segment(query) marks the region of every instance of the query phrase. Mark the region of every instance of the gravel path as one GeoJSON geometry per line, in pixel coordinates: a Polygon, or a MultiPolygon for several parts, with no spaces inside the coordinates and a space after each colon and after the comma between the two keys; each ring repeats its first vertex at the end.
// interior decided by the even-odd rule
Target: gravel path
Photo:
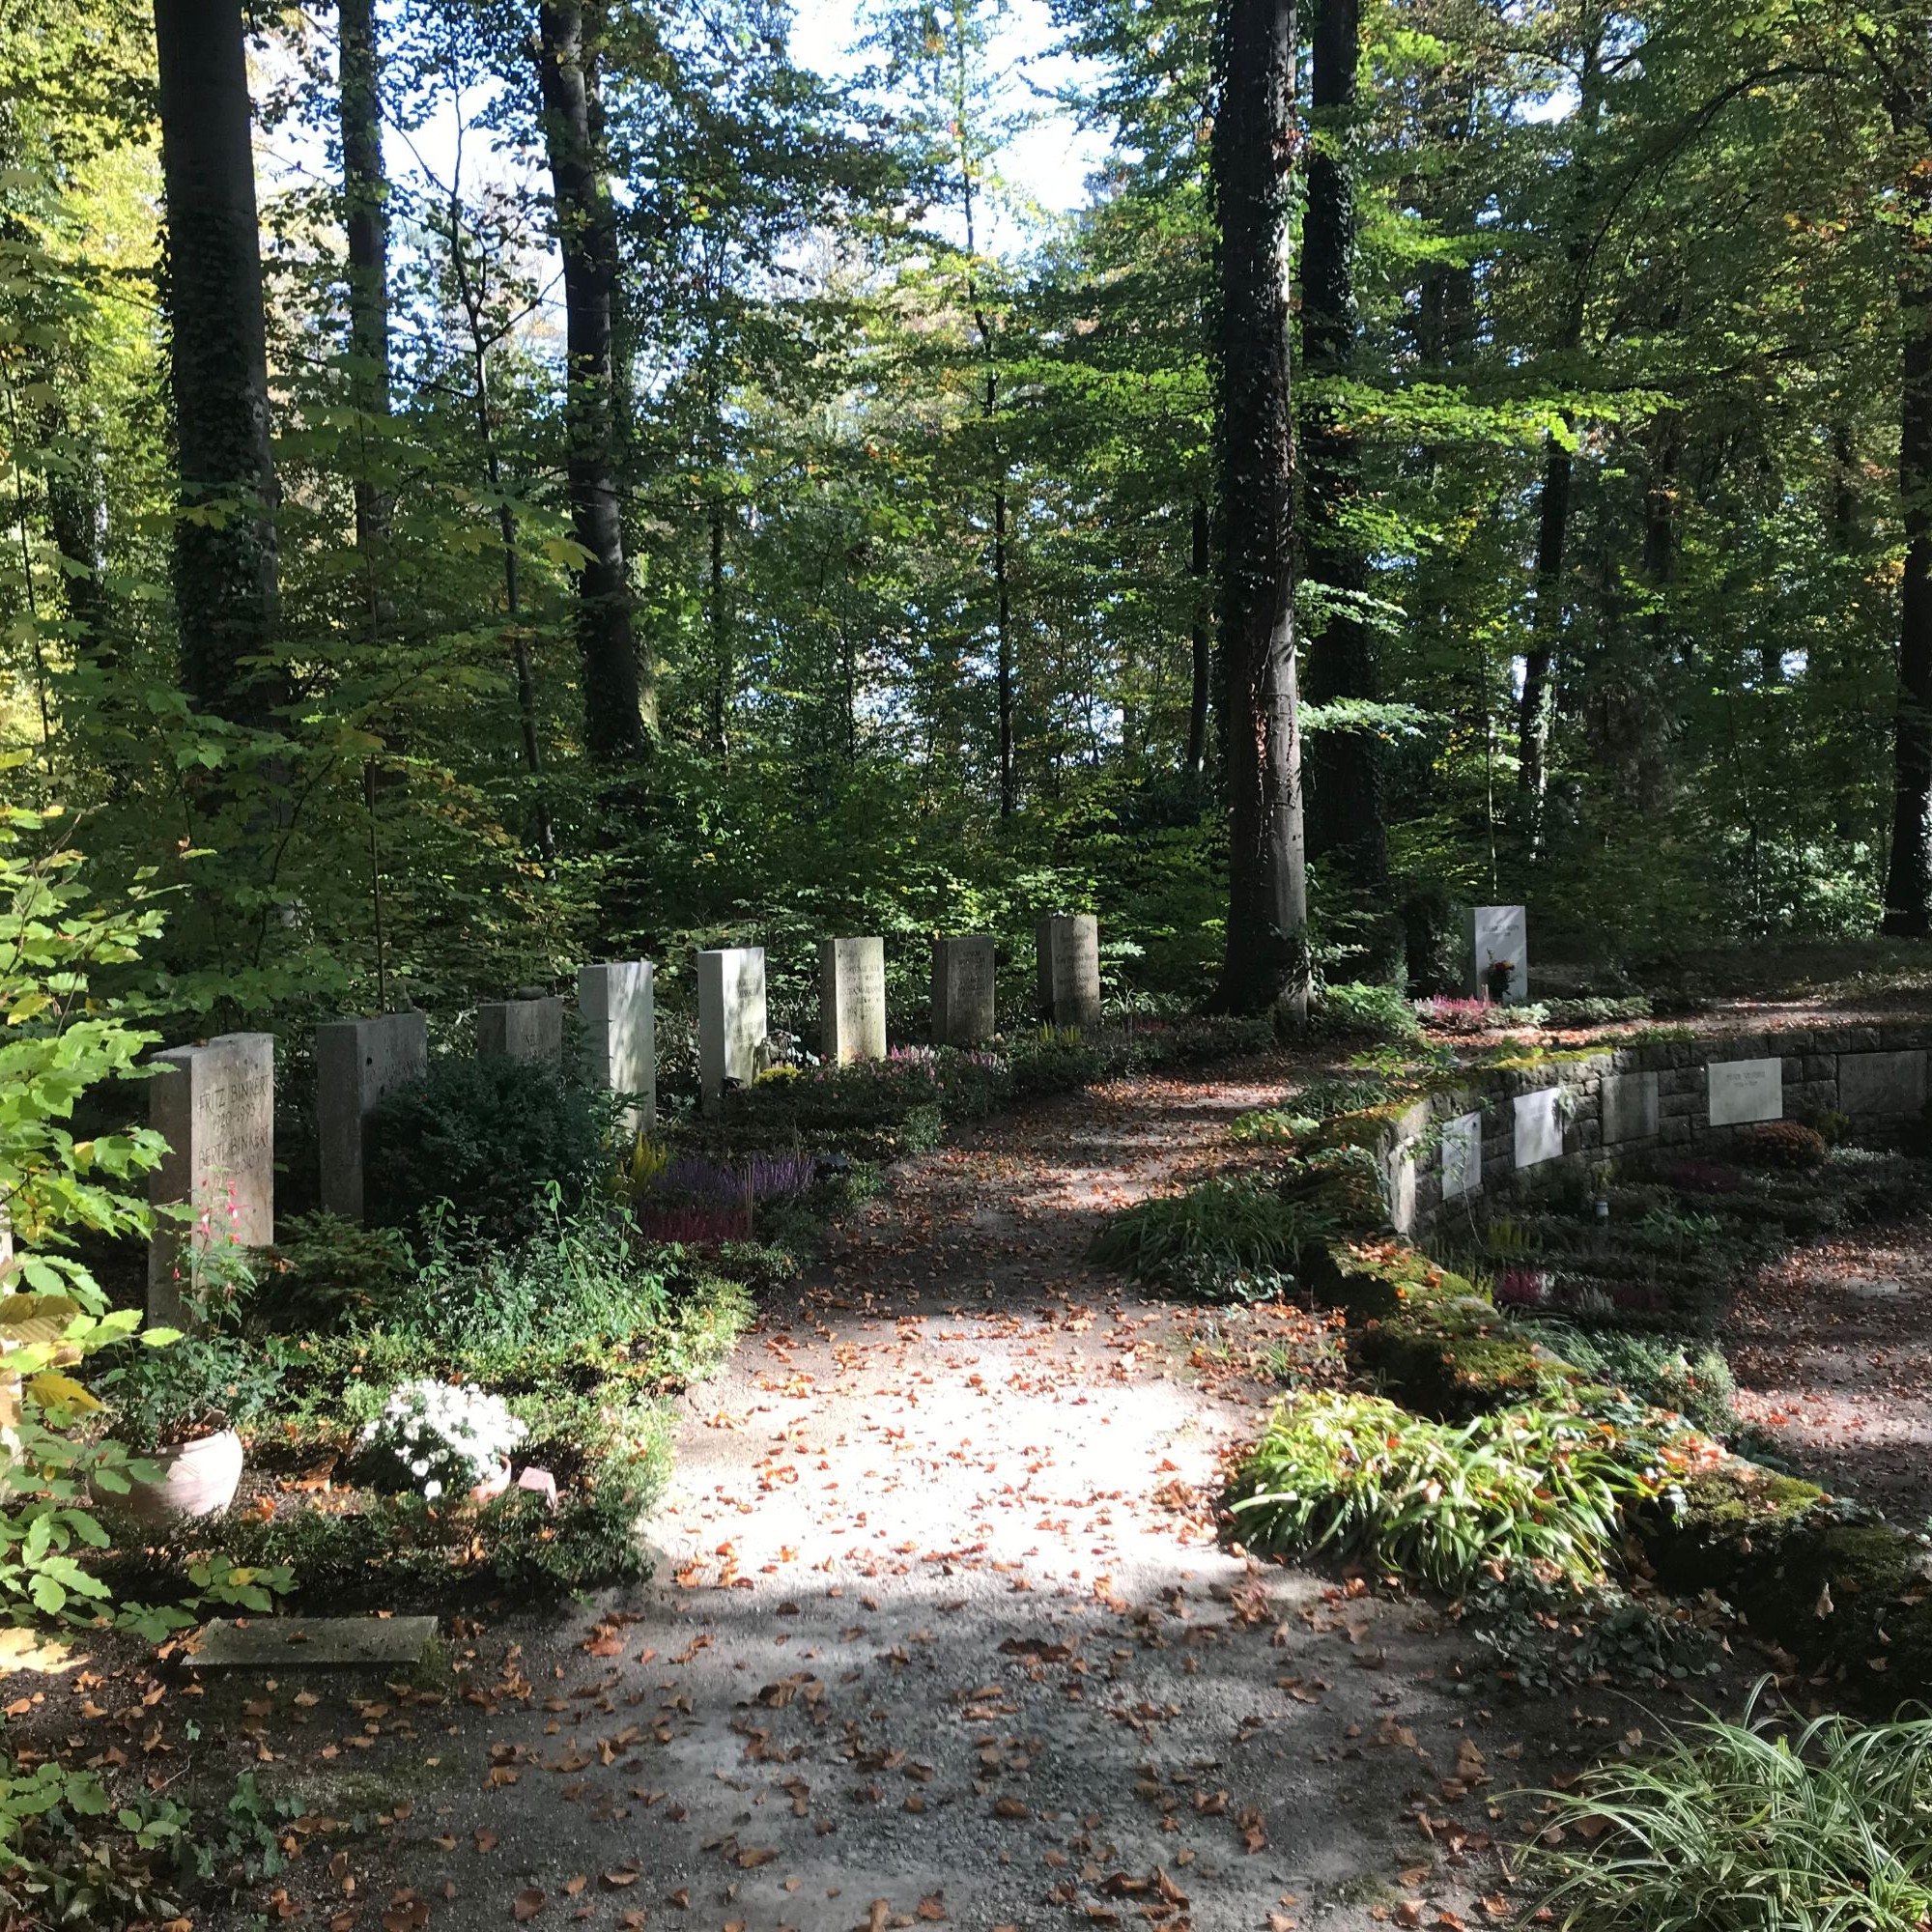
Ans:
{"type": "Polygon", "coordinates": [[[1932,1514],[1932,1416],[1925,1400],[1932,1378],[1932,1222],[1918,1218],[1867,1229],[1793,1251],[1762,1270],[1734,1301],[1723,1342],[1740,1388],[1734,1405],[1744,1417],[1761,1426],[1800,1472],[1885,1510],[1901,1526],[1918,1529],[1932,1514]]]}
{"type": "MultiPolygon", "coordinates": [[[[1489,1853],[1492,1794],[1638,1730],[1615,1697],[1489,1709],[1497,1688],[1463,1680],[1472,1646],[1425,1607],[1306,1572],[1255,1565],[1214,1543],[1208,1508],[1224,1454],[1252,1434],[1275,1392],[1250,1369],[1283,1348],[1324,1374],[1330,1332],[1295,1310],[1212,1315],[1142,1302],[1082,1261],[1096,1216],[1213,1160],[1227,1120],[1282,1093],[1283,1062],[1225,1075],[1127,1082],[996,1122],[959,1146],[905,1165],[790,1299],[768,1308],[723,1378],[694,1393],[679,1430],[677,1478],[656,1525],[666,1557],[651,1584],[561,1617],[517,1617],[458,1634],[461,1696],[430,1711],[361,1705],[359,1774],[386,1829],[342,1857],[318,1838],[291,1902],[331,1931],[537,1921],[754,1932],[1139,1924],[1286,1932],[1293,1926],[1484,1925],[1508,1914],[1489,1853]]],[[[290,1755],[308,1761],[344,1721],[335,1693],[290,1755]]]]}

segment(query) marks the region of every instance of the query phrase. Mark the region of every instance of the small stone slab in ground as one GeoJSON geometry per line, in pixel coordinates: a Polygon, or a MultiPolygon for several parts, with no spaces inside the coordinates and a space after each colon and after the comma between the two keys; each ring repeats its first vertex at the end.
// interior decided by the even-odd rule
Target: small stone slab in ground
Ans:
{"type": "Polygon", "coordinates": [[[200,1666],[219,1668],[363,1666],[374,1667],[411,1666],[420,1662],[436,1633],[438,1620],[432,1615],[394,1617],[260,1618],[242,1621],[214,1620],[208,1625],[194,1660],[200,1666]]]}

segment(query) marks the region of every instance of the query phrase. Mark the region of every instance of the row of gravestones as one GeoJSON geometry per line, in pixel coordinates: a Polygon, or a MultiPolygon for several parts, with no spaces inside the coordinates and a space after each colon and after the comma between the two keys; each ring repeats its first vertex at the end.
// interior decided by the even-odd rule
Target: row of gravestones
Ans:
{"type": "MultiPolygon", "coordinates": [[[[1782,1060],[1775,1057],[1715,1062],[1707,1065],[1707,1115],[1712,1128],[1756,1123],[1783,1118],[1782,1060]]],[[[1516,1095],[1513,1102],[1514,1165],[1519,1171],[1560,1158],[1565,1151],[1561,1087],[1549,1087],[1516,1095]]],[[[1604,1076],[1603,1139],[1608,1145],[1654,1136],[1658,1127],[1658,1080],[1654,1072],[1604,1076]]],[[[1483,1114],[1474,1112],[1446,1122],[1441,1135],[1443,1199],[1459,1198],[1481,1187],[1483,1158],[1483,1114]]]]}
{"type": "MultiPolygon", "coordinates": [[[[167,1143],[167,1156],[150,1178],[150,1200],[158,1207],[193,1203],[205,1220],[187,1237],[205,1241],[217,1234],[253,1248],[273,1239],[273,1035],[235,1033],[154,1056],[170,1074],[151,1086],[151,1123],[167,1143]]],[[[320,1205],[354,1221],[363,1219],[366,1122],[384,1096],[427,1073],[426,1016],[406,1012],[324,1023],[316,1033],[320,1205]]],[[[656,1118],[654,965],[635,961],[580,968],[579,1002],[589,1078],[603,1090],[632,1096],[631,1128],[644,1131],[656,1118]]],[[[726,1089],[754,1079],[767,1037],[764,950],[739,947],[697,954],[699,1076],[703,1104],[715,1108],[726,1089]]],[[[866,936],[820,942],[821,1046],[824,1058],[838,1064],[886,1056],[887,1036],[884,941],[866,936]]],[[[995,941],[986,936],[934,938],[931,956],[931,1031],[934,1044],[973,1046],[992,1037],[995,1027],[995,941]]],[[[1039,1008],[1057,1026],[1092,1025],[1100,1017],[1097,924],[1092,916],[1056,915],[1040,922],[1036,936],[1039,1008]]],[[[565,1001],[554,995],[485,1004],[476,1009],[477,1052],[527,1060],[562,1059],[565,1001]]],[[[182,1230],[171,1221],[156,1236],[150,1249],[148,1300],[151,1320],[179,1319],[182,1230]]]]}

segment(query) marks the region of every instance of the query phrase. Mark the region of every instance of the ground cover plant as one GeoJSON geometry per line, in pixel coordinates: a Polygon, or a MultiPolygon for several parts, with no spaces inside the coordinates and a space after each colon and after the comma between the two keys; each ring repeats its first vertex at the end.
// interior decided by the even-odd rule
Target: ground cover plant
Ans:
{"type": "Polygon", "coordinates": [[[1932,1719],[1911,1715],[1872,1725],[1833,1713],[1798,1722],[1779,1711],[1769,1690],[1763,1690],[1739,1723],[1714,1718],[1676,1731],[1663,1750],[1600,1766],[1569,1789],[1550,1795],[1544,1833],[1529,1847],[1529,1875],[1542,1888],[1544,1908],[1566,1932],[1917,1932],[1932,1916],[1932,1719]]]}
{"type": "Polygon", "coordinates": [[[1615,1548],[1624,1507],[1654,1497],[1671,1483],[1682,1459],[1667,1425],[1633,1405],[1584,1411],[1523,1406],[1501,1409],[1458,1426],[1433,1422],[1379,1397],[1321,1391],[1287,1397],[1235,1472],[1227,1499],[1237,1533],[1249,1547],[1278,1554],[1325,1553],[1454,1594],[1485,1572],[1505,1575],[1523,1568],[1594,1582],[1615,1548]]]}

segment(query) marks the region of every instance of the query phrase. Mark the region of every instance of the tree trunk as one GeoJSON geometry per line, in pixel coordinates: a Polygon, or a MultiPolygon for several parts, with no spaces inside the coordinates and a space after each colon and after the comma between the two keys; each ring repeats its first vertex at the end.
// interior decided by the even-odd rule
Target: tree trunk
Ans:
{"type": "Polygon", "coordinates": [[[354,485],[357,548],[367,557],[371,627],[380,625],[382,609],[380,555],[386,544],[392,506],[389,493],[373,474],[387,468],[387,452],[379,432],[390,413],[391,383],[387,277],[387,190],[382,148],[378,29],[374,0],[338,0],[339,54],[339,129],[343,161],[344,213],[348,262],[349,348],[352,363],[351,393],[359,416],[379,430],[373,444],[364,437],[354,485]]]}
{"type": "Polygon", "coordinates": [[[1192,503],[1190,575],[1193,582],[1193,608],[1191,627],[1191,683],[1186,759],[1187,774],[1198,781],[1205,770],[1209,716],[1213,612],[1209,581],[1211,553],[1209,509],[1206,497],[1197,497],[1192,503]]]}
{"type": "Polygon", "coordinates": [[[1548,438],[1540,495],[1531,638],[1524,658],[1524,671],[1519,706],[1519,788],[1531,851],[1540,850],[1543,840],[1543,811],[1548,783],[1548,760],[1555,708],[1554,667],[1563,626],[1563,583],[1573,471],[1571,453],[1553,431],[1548,438]]]}
{"type": "Polygon", "coordinates": [[[1230,911],[1219,1002],[1233,1011],[1259,1011],[1274,1006],[1294,1019],[1305,1013],[1308,986],[1305,858],[1301,809],[1293,578],[1293,428],[1289,337],[1289,252],[1294,133],[1292,111],[1296,43],[1294,0],[1223,0],[1216,43],[1218,103],[1212,137],[1212,163],[1220,236],[1216,436],[1224,536],[1220,624],[1224,678],[1224,759],[1230,805],[1230,911]]]}
{"type": "Polygon", "coordinates": [[[712,633],[712,656],[711,739],[713,753],[723,759],[728,752],[730,715],[736,683],[736,670],[725,596],[724,570],[725,526],[723,497],[715,486],[709,507],[709,603],[712,633]]]}
{"type": "Polygon", "coordinates": [[[182,687],[196,705],[238,724],[266,726],[291,696],[285,673],[267,664],[273,643],[278,580],[274,514],[277,497],[270,443],[262,280],[241,0],[155,0],[166,214],[166,298],[183,510],[174,540],[182,687]],[[216,502],[225,505],[218,517],[194,514],[216,502]]]}
{"type": "MultiPolygon", "coordinates": [[[[1015,676],[1010,629],[1010,603],[1008,568],[1008,497],[1003,484],[994,495],[994,566],[996,600],[997,654],[996,664],[1001,816],[1010,818],[1016,808],[1014,715],[1015,709],[1015,676]]],[[[988,409],[994,408],[994,377],[988,373],[988,409]]]]}
{"type": "Polygon", "coordinates": [[[1932,935],[1932,179],[1921,167],[1909,177],[1903,193],[1912,218],[1906,229],[1899,286],[1905,338],[1901,392],[1900,497],[1907,546],[1903,578],[1898,658],[1898,690],[1894,726],[1894,808],[1882,929],[1891,935],[1914,937],[1932,935]]]}
{"type": "MultiPolygon", "coordinates": [[[[1321,0],[1313,43],[1312,103],[1321,142],[1310,154],[1302,270],[1303,375],[1339,382],[1350,374],[1359,322],[1353,276],[1356,236],[1352,147],[1359,44],[1359,0],[1321,0]]],[[[1308,686],[1312,702],[1379,696],[1377,643],[1355,602],[1368,587],[1368,568],[1359,541],[1343,526],[1360,488],[1360,453],[1336,397],[1317,394],[1304,409],[1301,454],[1307,538],[1306,571],[1338,598],[1308,643],[1308,686]]],[[[1386,881],[1387,862],[1378,738],[1366,729],[1321,732],[1309,750],[1308,844],[1311,855],[1330,857],[1339,874],[1354,887],[1375,891],[1386,881]]]]}
{"type": "Polygon", "coordinates": [[[585,10],[577,0],[544,0],[539,9],[539,71],[565,292],[568,391],[566,405],[567,472],[574,536],[587,555],[579,572],[577,628],[582,664],[585,747],[594,758],[617,760],[641,754],[646,748],[639,655],[634,639],[617,478],[611,311],[618,270],[616,223],[603,168],[594,43],[586,36],[585,10]]]}

